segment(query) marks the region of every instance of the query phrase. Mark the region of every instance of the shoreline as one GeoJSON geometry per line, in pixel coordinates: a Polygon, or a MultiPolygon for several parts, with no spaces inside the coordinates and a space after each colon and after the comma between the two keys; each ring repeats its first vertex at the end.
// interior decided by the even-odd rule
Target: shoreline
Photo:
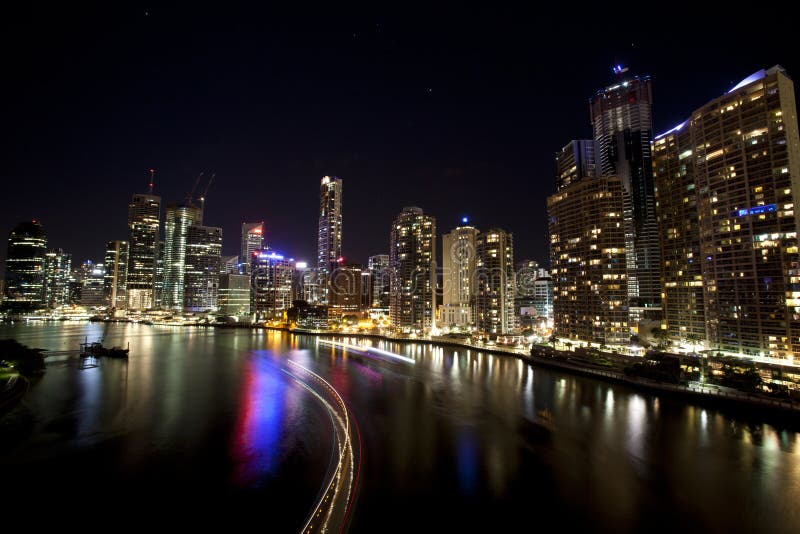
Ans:
{"type": "Polygon", "coordinates": [[[463,348],[501,356],[515,357],[534,366],[558,370],[573,375],[578,375],[618,384],[645,391],[677,397],[702,404],[743,407],[749,409],[768,409],[780,415],[797,414],[800,410],[800,403],[796,403],[749,394],[742,392],[737,393],[713,390],[718,386],[695,387],[666,383],[638,377],[633,377],[617,372],[577,365],[554,357],[535,356],[500,347],[485,347],[462,343],[454,340],[398,338],[377,334],[365,334],[361,333],[343,334],[289,328],[285,327],[262,326],[254,327],[300,335],[335,338],[348,337],[378,339],[391,342],[406,343],[422,343],[430,345],[463,348]]]}

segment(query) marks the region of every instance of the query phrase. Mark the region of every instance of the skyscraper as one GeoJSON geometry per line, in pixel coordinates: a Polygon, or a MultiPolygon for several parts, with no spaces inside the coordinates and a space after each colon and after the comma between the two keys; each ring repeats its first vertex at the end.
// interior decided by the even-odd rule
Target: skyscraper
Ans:
{"type": "Polygon", "coordinates": [[[329,285],[330,289],[329,304],[333,307],[338,308],[343,311],[358,311],[361,307],[363,293],[369,289],[362,286],[362,265],[354,263],[340,264],[332,274],[329,285]]]}
{"type": "Polygon", "coordinates": [[[442,235],[442,273],[443,277],[442,298],[442,304],[440,308],[440,321],[442,325],[464,327],[468,326],[474,322],[473,314],[477,289],[475,276],[476,270],[476,239],[479,233],[477,229],[466,224],[468,222],[466,218],[462,219],[463,226],[456,227],[449,233],[442,235]]]}
{"type": "Polygon", "coordinates": [[[127,281],[128,310],[144,310],[158,306],[155,288],[159,241],[161,197],[153,194],[153,170],[151,176],[148,193],[144,194],[134,194],[128,208],[129,245],[127,281]]]}
{"type": "Polygon", "coordinates": [[[586,177],[593,177],[597,176],[596,159],[596,144],[594,140],[573,140],[564,147],[556,154],[557,170],[557,178],[556,183],[557,191],[577,181],[586,177]]]}
{"type": "Polygon", "coordinates": [[[499,229],[490,229],[477,235],[475,239],[475,325],[479,332],[490,334],[510,334],[516,327],[516,320],[514,310],[515,283],[514,268],[513,235],[499,229]]]}
{"type": "Polygon", "coordinates": [[[658,138],[655,146],[664,156],[664,173],[658,173],[661,226],[666,235],[664,247],[673,253],[663,271],[667,309],[673,311],[666,318],[667,331],[676,339],[699,330],[696,265],[687,261],[699,246],[707,346],[714,350],[738,354],[793,358],[800,350],[800,257],[797,238],[800,222],[795,213],[794,200],[800,196],[800,145],[793,83],[780,65],[754,73],[725,94],[694,111],[689,120],[658,138]],[[697,203],[697,224],[692,224],[692,212],[677,209],[669,187],[685,185],[685,204],[697,203]],[[674,263],[674,257],[682,254],[688,258],[674,263]],[[673,175],[686,172],[677,182],[673,175]],[[692,304],[681,311],[684,303],[692,304]]]}
{"type": "Polygon", "coordinates": [[[71,274],[71,255],[65,252],[61,249],[54,249],[46,253],[44,265],[44,281],[45,285],[44,290],[44,305],[50,308],[55,308],[64,305],[69,304],[69,282],[71,274]]]}
{"type": "Polygon", "coordinates": [[[625,197],[624,215],[625,229],[628,295],[631,327],[635,328],[639,319],[649,314],[657,316],[661,298],[658,224],[656,214],[651,145],[653,139],[652,128],[652,93],[650,77],[631,77],[598,91],[591,100],[590,109],[595,142],[597,146],[596,163],[601,176],[621,178],[625,197]]]}
{"type": "Polygon", "coordinates": [[[105,269],[103,263],[95,263],[90,260],[85,260],[81,266],[80,274],[81,286],[80,304],[87,307],[99,307],[107,305],[105,294],[105,269]]]}
{"type": "Polygon", "coordinates": [[[165,220],[164,271],[163,283],[162,306],[167,309],[182,310],[184,305],[185,272],[187,243],[190,225],[202,225],[202,209],[191,204],[186,205],[172,205],[167,208],[165,220]]]}
{"type": "Polygon", "coordinates": [[[551,271],[553,286],[553,304],[554,332],[557,337],[606,344],[625,344],[629,343],[627,277],[625,238],[623,215],[624,198],[622,179],[615,177],[597,177],[580,173],[567,184],[562,183],[560,176],[561,165],[557,164],[558,191],[546,200],[549,220],[551,271]]]}
{"type": "Polygon", "coordinates": [[[694,170],[694,150],[691,137],[691,129],[686,121],[677,127],[656,137],[653,146],[654,170],[662,265],[661,275],[663,323],[672,341],[680,343],[689,340],[699,342],[706,339],[706,328],[702,269],[703,265],[700,243],[696,178],[694,170]]]}
{"type": "Polygon", "coordinates": [[[6,298],[3,306],[15,310],[35,309],[45,305],[45,256],[47,252],[47,236],[42,226],[37,220],[20,222],[9,234],[6,264],[6,298]]]}
{"type": "Polygon", "coordinates": [[[381,254],[368,257],[368,268],[371,275],[370,277],[372,285],[372,300],[371,307],[389,310],[390,286],[389,254],[381,254]]]}
{"type": "Polygon", "coordinates": [[[129,244],[125,241],[110,241],[106,243],[106,248],[104,262],[105,271],[104,286],[105,298],[110,308],[114,308],[118,310],[125,310],[127,307],[127,271],[129,260],[129,244]]]}
{"type": "Polygon", "coordinates": [[[246,275],[227,273],[219,275],[218,302],[218,309],[221,314],[241,318],[247,318],[250,313],[250,275],[246,275]]]}
{"type": "Polygon", "coordinates": [[[434,217],[423,214],[423,210],[417,207],[405,207],[393,222],[390,238],[390,270],[391,282],[390,305],[390,316],[393,328],[403,330],[420,330],[435,326],[436,284],[436,225],[434,217]]]}
{"type": "MultiPolygon", "coordinates": [[[[342,254],[342,189],[343,181],[335,176],[324,176],[321,181],[320,194],[320,208],[318,232],[318,275],[321,280],[328,280],[330,275],[337,266],[342,254]]],[[[322,297],[323,304],[328,302],[326,288],[322,297]]]]}
{"type": "Polygon", "coordinates": [[[189,226],[187,230],[186,248],[184,264],[184,296],[183,307],[188,311],[203,311],[216,310],[218,305],[218,290],[222,243],[222,228],[205,226],[195,224],[189,226]]]}
{"type": "Polygon", "coordinates": [[[259,251],[264,249],[264,221],[252,223],[243,223],[241,230],[241,238],[240,261],[243,267],[242,274],[249,274],[250,260],[254,251],[259,251]]]}
{"type": "Polygon", "coordinates": [[[292,282],[295,265],[294,260],[272,251],[255,251],[251,257],[251,312],[256,314],[256,320],[271,319],[280,319],[283,315],[292,306],[292,282]]]}

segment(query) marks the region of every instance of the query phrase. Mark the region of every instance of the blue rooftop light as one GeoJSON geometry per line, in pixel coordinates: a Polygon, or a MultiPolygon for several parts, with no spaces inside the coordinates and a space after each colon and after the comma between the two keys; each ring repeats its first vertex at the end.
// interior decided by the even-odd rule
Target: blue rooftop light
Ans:
{"type": "Polygon", "coordinates": [[[742,80],[726,93],[730,93],[737,90],[749,84],[762,79],[766,76],[766,72],[763,68],[742,80]]]}
{"type": "Polygon", "coordinates": [[[467,224],[468,222],[468,217],[464,216],[463,218],[462,216],[462,222],[463,224],[467,224]]]}
{"type": "Polygon", "coordinates": [[[688,118],[687,120],[675,126],[669,130],[660,134],[654,137],[656,138],[653,139],[657,140],[669,134],[679,131],[688,123],[688,118]]]}

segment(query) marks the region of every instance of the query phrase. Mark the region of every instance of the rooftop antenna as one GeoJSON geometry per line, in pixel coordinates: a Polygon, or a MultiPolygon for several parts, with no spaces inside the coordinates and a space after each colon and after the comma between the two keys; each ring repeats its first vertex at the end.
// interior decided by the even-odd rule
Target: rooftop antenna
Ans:
{"type": "Polygon", "coordinates": [[[154,190],[154,179],[155,169],[151,168],[150,170],[149,168],[150,178],[148,188],[148,194],[153,194],[154,190]]]}

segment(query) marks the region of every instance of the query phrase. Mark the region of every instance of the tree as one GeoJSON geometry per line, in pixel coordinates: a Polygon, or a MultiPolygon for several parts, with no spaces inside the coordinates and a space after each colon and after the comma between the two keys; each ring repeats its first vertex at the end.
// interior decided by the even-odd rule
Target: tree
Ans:
{"type": "Polygon", "coordinates": [[[692,344],[693,349],[692,353],[696,353],[696,345],[700,342],[700,338],[697,334],[693,333],[689,333],[686,337],[686,342],[692,344]]]}
{"type": "Polygon", "coordinates": [[[666,350],[671,344],[667,330],[659,328],[652,332],[654,338],[658,341],[657,345],[660,350],[666,350]]]}

